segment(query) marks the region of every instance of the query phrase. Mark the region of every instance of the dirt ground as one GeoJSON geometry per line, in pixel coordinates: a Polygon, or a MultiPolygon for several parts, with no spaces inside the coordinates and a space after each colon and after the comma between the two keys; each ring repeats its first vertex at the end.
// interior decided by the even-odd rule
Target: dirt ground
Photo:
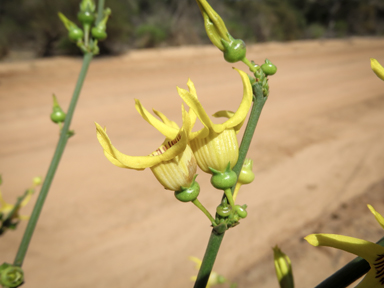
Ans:
{"type": "MultiPolygon", "coordinates": [[[[176,93],[176,85],[185,88],[189,76],[195,84],[200,101],[210,114],[223,109],[237,110],[242,94],[242,83],[232,66],[247,70],[244,65],[226,63],[216,48],[203,46],[136,51],[115,58],[97,58],[92,62],[72,124],[76,134],[69,142],[51,188],[23,267],[26,274],[25,287],[85,288],[114,287],[158,288],[191,287],[190,277],[196,274],[193,263],[188,260],[188,255],[202,257],[210,234],[209,220],[191,204],[178,202],[170,191],[163,190],[148,169],[142,172],[115,167],[106,160],[96,139],[94,121],[106,127],[115,146],[129,155],[148,155],[163,142],[162,135],[144,121],[134,108],[134,98],[139,99],[147,109],[155,108],[181,124],[181,100],[176,93]]],[[[278,68],[277,74],[270,78],[270,95],[261,117],[249,155],[254,160],[255,182],[241,189],[237,202],[248,205],[248,217],[238,226],[226,233],[214,270],[239,283],[239,287],[279,287],[274,277],[271,247],[277,244],[292,258],[297,288],[314,286],[354,256],[329,248],[314,248],[301,239],[311,232],[341,233],[377,242],[383,232],[366,206],[368,202],[384,214],[384,83],[371,72],[369,58],[373,57],[384,63],[384,38],[354,38],[346,40],[314,41],[260,44],[248,47],[248,57],[261,64],[267,56],[278,68]]],[[[8,202],[12,202],[30,185],[32,177],[45,174],[58,139],[58,127],[50,122],[51,94],[55,93],[63,107],[67,107],[81,66],[81,59],[56,58],[0,64],[0,172],[3,176],[2,192],[8,202]]],[[[15,232],[6,233],[0,240],[0,262],[12,262],[26,225],[24,221],[15,232]]],[[[197,179],[201,186],[200,200],[213,214],[223,194],[209,186],[209,177],[200,171],[197,179]]],[[[23,210],[23,215],[31,212],[32,204],[23,210]]]]}

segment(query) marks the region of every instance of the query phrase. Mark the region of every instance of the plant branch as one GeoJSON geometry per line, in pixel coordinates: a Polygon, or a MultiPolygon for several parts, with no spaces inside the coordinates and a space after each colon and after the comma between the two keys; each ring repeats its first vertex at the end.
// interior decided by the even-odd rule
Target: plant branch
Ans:
{"type": "MultiPolygon", "coordinates": [[[[243,137],[239,150],[239,156],[238,160],[236,164],[232,170],[236,172],[237,175],[239,175],[249,148],[262,110],[267,98],[263,96],[262,89],[260,85],[256,85],[256,94],[254,97],[254,101],[251,112],[243,137]]],[[[207,284],[210,275],[217,255],[223,238],[225,233],[218,234],[213,228],[211,234],[201,266],[195,283],[194,288],[205,288],[207,284]]],[[[231,193],[233,194],[234,189],[236,185],[233,186],[231,193]]]]}
{"type": "Polygon", "coordinates": [[[88,68],[93,56],[91,52],[84,54],[82,67],[73,94],[67,113],[63,128],[62,128],[58,144],[57,143],[56,149],[40,192],[32,213],[24,234],[16,256],[13,265],[21,267],[23,263],[26,253],[43,206],[56,171],[68,140],[68,134],[70,125],[73,115],[80,93],[88,68]]]}

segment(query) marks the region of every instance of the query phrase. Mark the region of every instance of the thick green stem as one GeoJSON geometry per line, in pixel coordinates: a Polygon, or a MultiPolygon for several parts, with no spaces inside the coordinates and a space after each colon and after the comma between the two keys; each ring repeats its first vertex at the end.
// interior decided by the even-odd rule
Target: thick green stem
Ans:
{"type": "MultiPolygon", "coordinates": [[[[326,288],[330,287],[335,288],[343,288],[347,287],[355,281],[365,274],[370,270],[370,266],[368,262],[364,259],[360,257],[356,257],[356,258],[340,269],[332,275],[319,284],[314,288],[326,288]]],[[[384,247],[384,236],[376,243],[384,247]]]]}
{"type": "Polygon", "coordinates": [[[206,208],[202,205],[200,201],[197,198],[191,202],[197,207],[208,217],[214,227],[215,226],[217,225],[214,218],[212,216],[206,208]]]}
{"type": "MultiPolygon", "coordinates": [[[[256,88],[256,94],[254,98],[254,102],[248,122],[243,137],[239,150],[239,157],[237,163],[232,170],[236,172],[238,176],[240,172],[242,167],[251,142],[258,121],[263,107],[267,99],[268,98],[263,96],[262,90],[260,84],[256,88]]],[[[195,283],[194,288],[205,288],[207,284],[210,275],[217,255],[223,238],[225,233],[219,234],[213,229],[211,234],[201,266],[195,283]]],[[[231,193],[233,194],[235,186],[233,186],[231,193]]]]}
{"type": "Polygon", "coordinates": [[[51,184],[63,153],[68,139],[68,134],[69,128],[73,115],[80,93],[88,68],[93,56],[91,53],[86,53],[83,59],[83,63],[73,95],[67,113],[63,128],[62,128],[59,140],[53,157],[46,176],[37,200],[32,213],[14,261],[14,265],[21,267],[24,259],[41,211],[49,190],[51,184]]]}

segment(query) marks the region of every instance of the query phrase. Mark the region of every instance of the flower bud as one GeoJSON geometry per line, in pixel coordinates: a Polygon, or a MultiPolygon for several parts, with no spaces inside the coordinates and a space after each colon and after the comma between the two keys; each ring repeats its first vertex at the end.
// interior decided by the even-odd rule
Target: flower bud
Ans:
{"type": "Polygon", "coordinates": [[[68,35],[70,39],[71,40],[76,42],[82,39],[84,35],[83,31],[74,23],[67,18],[60,12],[58,13],[59,17],[65,26],[68,31],[68,35]]]}
{"type": "Polygon", "coordinates": [[[82,0],[79,5],[80,7],[80,12],[86,12],[84,11],[95,12],[96,10],[96,6],[94,0],[82,0]]]}
{"type": "Polygon", "coordinates": [[[204,25],[208,36],[213,44],[224,53],[225,60],[231,63],[237,62],[241,60],[245,57],[246,53],[245,44],[243,40],[239,39],[234,39],[229,33],[227,29],[223,20],[209,4],[206,0],[197,0],[200,9],[204,19],[204,25]]]}
{"type": "Polygon", "coordinates": [[[77,15],[79,21],[84,25],[92,25],[95,19],[94,13],[91,12],[87,10],[85,11],[80,11],[77,15]]]}
{"type": "Polygon", "coordinates": [[[246,205],[241,206],[239,205],[235,205],[235,210],[237,214],[240,218],[246,218],[247,216],[246,205]]]}
{"type": "Polygon", "coordinates": [[[294,288],[294,283],[291,262],[288,256],[282,252],[278,246],[277,245],[273,248],[274,254],[274,261],[276,272],[277,277],[281,288],[294,288]]]}
{"type": "Polygon", "coordinates": [[[266,75],[274,75],[277,71],[277,67],[273,64],[267,59],[266,59],[264,64],[261,65],[261,68],[266,75]]]}
{"type": "Polygon", "coordinates": [[[229,206],[225,206],[219,205],[216,210],[216,213],[222,217],[228,217],[232,211],[231,207],[229,206]]]}
{"type": "Polygon", "coordinates": [[[11,288],[20,286],[23,283],[24,279],[24,275],[23,270],[19,267],[6,263],[5,263],[0,266],[0,283],[3,287],[7,287],[11,288]]]}
{"type": "Polygon", "coordinates": [[[64,122],[66,115],[65,113],[60,106],[55,95],[53,93],[53,111],[50,116],[51,120],[55,123],[57,123],[64,122]]]}
{"type": "Polygon", "coordinates": [[[110,13],[111,15],[111,10],[108,8],[104,10],[104,17],[96,26],[91,29],[91,33],[93,38],[99,40],[103,40],[107,37],[106,28],[106,24],[108,20],[110,13]]]}
{"type": "Polygon", "coordinates": [[[239,175],[238,182],[239,183],[243,185],[244,184],[248,184],[252,183],[255,177],[255,175],[252,170],[253,162],[251,159],[246,159],[243,164],[242,169],[239,175]]]}

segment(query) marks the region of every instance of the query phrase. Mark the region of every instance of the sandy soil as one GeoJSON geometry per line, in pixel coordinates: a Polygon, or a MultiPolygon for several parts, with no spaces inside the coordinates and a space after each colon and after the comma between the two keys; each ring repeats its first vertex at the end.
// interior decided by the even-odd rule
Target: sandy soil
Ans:
{"type": "MultiPolygon", "coordinates": [[[[115,146],[129,155],[145,155],[153,151],[163,140],[161,134],[147,124],[136,112],[133,98],[139,98],[145,107],[158,109],[180,124],[180,101],[175,86],[185,87],[189,76],[194,81],[200,100],[210,114],[223,109],[237,109],[242,93],[240,77],[213,47],[184,47],[178,48],[132,52],[121,57],[96,59],[92,62],[72,126],[77,135],[70,139],[41,216],[24,265],[27,287],[83,288],[114,287],[191,287],[190,276],[195,275],[194,266],[187,258],[190,254],[202,258],[210,232],[209,221],[193,205],[176,202],[172,192],[162,189],[148,169],[142,172],[114,167],[105,158],[95,136],[94,120],[106,127],[115,146]]],[[[374,57],[384,63],[384,39],[354,39],[347,40],[295,42],[284,44],[270,43],[248,47],[249,58],[261,63],[267,57],[278,66],[278,73],[270,79],[270,97],[264,109],[249,155],[255,161],[256,181],[243,188],[238,198],[239,203],[248,205],[248,217],[226,234],[214,270],[239,282],[241,287],[279,287],[273,277],[272,246],[278,244],[293,257],[297,288],[313,286],[353,257],[331,249],[314,248],[302,241],[302,237],[313,232],[338,232],[377,241],[382,231],[365,206],[368,201],[384,213],[383,195],[384,163],[384,84],[371,72],[369,58],[374,57]]],[[[81,64],[81,59],[56,58],[0,64],[0,171],[5,179],[1,189],[10,203],[29,186],[33,176],[45,174],[58,138],[58,128],[48,120],[51,112],[51,94],[55,92],[63,107],[67,108],[81,64]]],[[[17,231],[6,233],[0,241],[0,261],[12,262],[25,226],[23,222],[17,231]]],[[[200,200],[213,214],[222,194],[209,186],[207,176],[200,172],[198,179],[202,189],[200,200]]],[[[235,64],[239,68],[246,70],[245,65],[235,64]]],[[[23,210],[28,215],[31,205],[23,210]]]]}

